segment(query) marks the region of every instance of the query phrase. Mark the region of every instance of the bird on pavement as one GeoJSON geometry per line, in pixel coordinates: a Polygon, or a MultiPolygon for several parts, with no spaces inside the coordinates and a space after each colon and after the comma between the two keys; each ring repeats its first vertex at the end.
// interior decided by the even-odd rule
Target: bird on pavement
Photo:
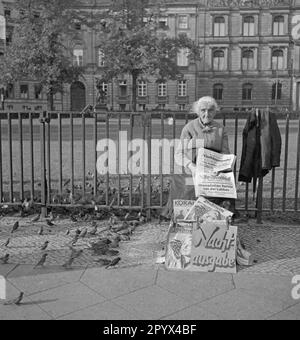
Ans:
{"type": "Polygon", "coordinates": [[[6,254],[4,257],[0,258],[0,263],[5,264],[7,264],[10,256],[9,254],[6,254]]]}
{"type": "Polygon", "coordinates": [[[67,269],[70,269],[74,261],[74,259],[72,258],[70,258],[61,266],[67,269]]]}
{"type": "Polygon", "coordinates": [[[70,229],[68,229],[66,233],[66,235],[67,237],[70,233],[70,229]]]}
{"type": "Polygon", "coordinates": [[[82,238],[85,238],[87,234],[87,228],[85,228],[80,234],[79,236],[82,238]]]}
{"type": "Polygon", "coordinates": [[[47,241],[42,245],[41,249],[42,251],[46,250],[49,244],[49,241],[47,241]]]}
{"type": "Polygon", "coordinates": [[[38,215],[30,221],[33,223],[35,223],[39,221],[40,219],[40,215],[38,215]]]}
{"type": "Polygon", "coordinates": [[[80,251],[73,250],[71,256],[70,254],[70,259],[74,259],[73,260],[79,257],[83,254],[83,250],[78,250],[80,251]]]}
{"type": "Polygon", "coordinates": [[[46,222],[49,227],[55,226],[54,222],[53,224],[48,218],[46,221],[46,222]]]}
{"type": "Polygon", "coordinates": [[[12,233],[13,233],[18,230],[19,226],[19,222],[17,222],[19,221],[15,222],[15,224],[14,224],[12,229],[11,232],[12,233]]]}
{"type": "Polygon", "coordinates": [[[4,305],[18,305],[16,306],[20,305],[21,301],[23,300],[24,294],[23,292],[20,292],[19,296],[17,298],[4,302],[4,305]]]}
{"type": "Polygon", "coordinates": [[[119,255],[119,251],[111,249],[108,249],[108,251],[107,249],[103,255],[109,256],[112,257],[117,256],[119,255]]]}
{"type": "Polygon", "coordinates": [[[101,258],[96,261],[96,262],[100,264],[98,265],[104,266],[108,266],[111,262],[111,260],[105,259],[101,259],[101,258]]]}
{"type": "Polygon", "coordinates": [[[8,246],[10,243],[10,239],[9,237],[3,245],[4,247],[8,247],[8,246]]]}
{"type": "Polygon", "coordinates": [[[122,258],[118,257],[114,259],[109,263],[111,264],[109,264],[104,268],[108,269],[108,268],[116,266],[121,260],[121,259],[122,258]]]}
{"type": "Polygon", "coordinates": [[[41,259],[40,259],[34,267],[34,269],[38,267],[44,266],[45,263],[48,255],[47,252],[45,255],[44,253],[41,259]]]}
{"type": "Polygon", "coordinates": [[[41,235],[42,237],[44,230],[43,226],[41,226],[39,231],[38,234],[39,235],[41,235]]]}
{"type": "Polygon", "coordinates": [[[89,233],[91,236],[95,236],[97,232],[98,227],[97,226],[96,224],[94,227],[89,233]]]}

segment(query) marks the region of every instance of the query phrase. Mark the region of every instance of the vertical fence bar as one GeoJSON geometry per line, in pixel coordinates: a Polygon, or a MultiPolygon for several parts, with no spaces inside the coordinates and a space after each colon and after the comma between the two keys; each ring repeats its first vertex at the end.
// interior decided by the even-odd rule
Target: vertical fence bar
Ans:
{"type": "Polygon", "coordinates": [[[142,138],[145,143],[144,142],[143,150],[142,154],[143,160],[143,168],[142,181],[141,186],[142,184],[141,193],[141,205],[143,209],[145,205],[145,176],[146,170],[148,173],[148,170],[145,165],[146,163],[146,149],[148,153],[148,148],[146,148],[145,144],[147,145],[146,140],[146,133],[147,119],[147,115],[146,113],[142,113],[142,138]]]}
{"type": "Polygon", "coordinates": [[[3,178],[2,161],[2,120],[0,116],[0,203],[3,202],[3,178]]]}
{"type": "Polygon", "coordinates": [[[94,196],[96,199],[97,193],[98,180],[97,171],[97,141],[98,137],[97,124],[97,112],[95,112],[94,115],[94,196]]]}
{"type": "Polygon", "coordinates": [[[62,195],[63,187],[63,183],[62,164],[62,120],[61,113],[58,113],[58,144],[59,162],[59,193],[60,197],[62,195]]]}
{"type": "Polygon", "coordinates": [[[257,222],[258,224],[262,224],[262,217],[263,199],[263,177],[259,177],[259,180],[257,192],[257,213],[256,211],[257,222]]]}
{"type": "Polygon", "coordinates": [[[163,205],[163,185],[164,181],[163,168],[163,155],[164,149],[163,145],[164,137],[164,113],[161,113],[161,135],[160,152],[160,156],[159,154],[160,160],[159,159],[160,165],[160,188],[161,186],[160,195],[160,206],[162,209],[163,205]]]}
{"type": "Polygon", "coordinates": [[[148,171],[147,190],[147,219],[150,220],[151,218],[151,196],[152,192],[151,183],[151,175],[152,171],[151,166],[152,168],[151,159],[151,154],[152,150],[151,146],[152,138],[152,118],[151,113],[147,113],[147,119],[148,133],[147,137],[148,153],[148,171]]]}
{"type": "MultiPolygon", "coordinates": [[[[106,204],[108,207],[109,203],[109,182],[110,178],[109,173],[109,159],[108,161],[108,170],[106,176],[106,204]]],[[[109,154],[109,114],[107,111],[106,116],[106,137],[105,137],[107,141],[107,151],[109,154]]]]}
{"type": "Polygon", "coordinates": [[[298,211],[298,207],[299,191],[299,183],[300,159],[300,114],[299,116],[298,134],[297,147],[297,153],[296,170],[296,179],[295,196],[295,203],[294,207],[295,211],[298,211]]]}
{"type": "MultiPolygon", "coordinates": [[[[132,195],[133,179],[132,170],[133,166],[132,159],[133,152],[131,150],[130,152],[130,165],[129,190],[129,206],[132,206],[132,195]]],[[[130,143],[132,143],[133,137],[134,119],[133,113],[131,113],[130,116],[130,133],[129,135],[130,143]]]]}
{"type": "Polygon", "coordinates": [[[30,147],[30,159],[31,169],[30,167],[31,174],[30,185],[31,199],[34,200],[35,193],[34,184],[34,153],[33,134],[33,116],[31,112],[29,114],[29,129],[30,147]]]}
{"type": "Polygon", "coordinates": [[[288,159],[288,155],[289,137],[289,125],[290,115],[288,111],[286,121],[286,129],[285,148],[284,169],[283,186],[283,194],[282,209],[284,213],[286,209],[286,199],[287,181],[287,177],[288,159]]]}
{"type": "MultiPolygon", "coordinates": [[[[237,157],[238,155],[237,156],[238,151],[237,153],[238,141],[238,114],[236,111],[235,118],[235,131],[234,148],[234,153],[237,157]]],[[[234,175],[236,179],[237,169],[237,163],[236,161],[234,168],[234,175]]]]}
{"type": "Polygon", "coordinates": [[[83,112],[82,117],[82,194],[84,198],[86,191],[86,179],[85,181],[86,173],[86,159],[85,155],[86,151],[86,144],[85,139],[86,135],[85,126],[85,115],[83,112]]]}
{"type": "Polygon", "coordinates": [[[18,123],[19,121],[19,144],[20,162],[20,186],[19,191],[20,189],[19,195],[20,201],[23,201],[24,199],[24,168],[23,145],[23,133],[22,118],[22,114],[23,113],[19,112],[18,123]]]}
{"type": "Polygon", "coordinates": [[[71,178],[71,193],[73,199],[74,193],[74,126],[73,115],[71,111],[70,116],[70,160],[71,178]]]}
{"type": "Polygon", "coordinates": [[[249,183],[246,183],[245,196],[245,211],[248,216],[249,210],[249,183]]]}
{"type": "Polygon", "coordinates": [[[46,182],[46,140],[45,142],[46,137],[45,120],[46,122],[45,117],[44,117],[40,119],[40,145],[41,165],[41,218],[45,218],[47,215],[47,206],[46,208],[47,203],[46,182]]]}
{"type": "Polygon", "coordinates": [[[275,189],[275,181],[276,171],[274,167],[272,170],[271,188],[271,203],[270,208],[271,212],[274,212],[274,205],[275,189]]]}
{"type": "Polygon", "coordinates": [[[117,166],[118,180],[117,178],[118,184],[118,206],[122,205],[121,204],[121,177],[120,173],[121,169],[120,162],[120,146],[121,140],[120,140],[121,124],[121,116],[119,113],[118,118],[118,137],[117,153],[118,157],[117,166]]]}
{"type": "Polygon", "coordinates": [[[173,123],[172,136],[173,140],[172,147],[172,174],[174,177],[175,171],[175,146],[174,142],[175,144],[176,134],[176,115],[174,112],[173,117],[173,123]]]}
{"type": "Polygon", "coordinates": [[[51,124],[50,126],[51,120],[51,113],[50,111],[47,115],[46,121],[45,121],[47,124],[47,169],[45,169],[46,177],[47,179],[45,183],[45,187],[47,200],[50,204],[51,200],[51,189],[52,185],[51,180],[51,124]]]}
{"type": "Polygon", "coordinates": [[[12,149],[12,123],[11,118],[12,120],[11,113],[8,113],[8,147],[9,165],[9,197],[10,203],[13,203],[14,199],[13,186],[13,168],[12,149]]]}

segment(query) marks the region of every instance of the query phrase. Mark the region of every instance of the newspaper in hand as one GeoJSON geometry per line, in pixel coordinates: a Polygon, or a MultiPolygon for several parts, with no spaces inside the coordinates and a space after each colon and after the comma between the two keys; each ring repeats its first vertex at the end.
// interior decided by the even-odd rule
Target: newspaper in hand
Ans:
{"type": "Polygon", "coordinates": [[[193,206],[190,208],[189,212],[185,215],[185,220],[195,220],[202,219],[207,221],[222,220],[224,221],[233,216],[233,213],[223,208],[218,205],[211,202],[203,197],[200,196],[193,206]]]}
{"type": "Polygon", "coordinates": [[[236,156],[232,155],[225,155],[204,149],[199,149],[197,160],[197,170],[193,177],[195,189],[195,194],[197,197],[202,196],[209,197],[237,199],[237,194],[235,180],[232,170],[236,160],[236,156]]]}
{"type": "Polygon", "coordinates": [[[173,201],[174,220],[174,221],[179,220],[184,220],[187,214],[193,206],[195,202],[196,201],[191,200],[187,200],[177,199],[173,201]]]}

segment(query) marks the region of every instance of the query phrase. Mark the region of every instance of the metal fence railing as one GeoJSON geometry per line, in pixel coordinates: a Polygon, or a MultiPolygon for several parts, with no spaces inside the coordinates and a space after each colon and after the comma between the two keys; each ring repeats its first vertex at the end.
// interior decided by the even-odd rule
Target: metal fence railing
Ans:
{"type": "MultiPolygon", "coordinates": [[[[174,173],[174,156],[175,146],[171,141],[179,137],[184,124],[196,117],[188,113],[163,111],[131,113],[127,112],[100,112],[82,115],[75,112],[22,113],[0,112],[0,204],[19,204],[26,199],[44,207],[54,207],[63,206],[72,207],[81,206],[92,207],[96,205],[100,208],[112,206],[119,208],[139,210],[148,210],[149,216],[152,209],[161,209],[167,201],[170,179],[174,173]],[[136,161],[139,169],[144,168],[144,172],[132,172],[128,171],[136,161]]],[[[284,119],[278,119],[283,142],[281,167],[273,170],[260,183],[256,198],[252,198],[249,184],[237,183],[238,191],[237,210],[257,213],[259,221],[263,211],[299,211],[300,125],[300,118],[291,119],[288,113],[284,119]]],[[[242,146],[242,133],[245,123],[245,117],[237,111],[218,117],[227,127],[231,151],[237,155],[238,161],[235,168],[235,174],[237,179],[242,146]]]]}

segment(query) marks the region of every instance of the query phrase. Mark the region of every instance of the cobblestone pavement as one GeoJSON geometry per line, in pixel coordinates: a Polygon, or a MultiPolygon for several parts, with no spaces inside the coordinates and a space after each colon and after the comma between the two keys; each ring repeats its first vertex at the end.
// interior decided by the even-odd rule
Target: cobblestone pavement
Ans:
{"type": "MultiPolygon", "coordinates": [[[[91,222],[72,222],[67,219],[54,220],[54,227],[49,227],[45,222],[31,223],[32,218],[3,217],[0,221],[0,258],[9,253],[9,264],[20,264],[35,265],[45,252],[48,256],[45,266],[60,266],[66,262],[71,252],[69,246],[78,228],[82,230],[86,227],[89,232],[93,227],[91,222]],[[12,225],[19,219],[20,226],[16,232],[11,234],[12,225]],[[41,247],[46,241],[50,242],[47,249],[42,252],[41,247]],[[8,247],[3,246],[8,238],[11,238],[8,247]],[[43,226],[43,235],[37,234],[43,226]]],[[[253,223],[239,224],[239,235],[248,250],[255,255],[256,264],[249,268],[239,268],[239,271],[247,273],[261,273],[283,275],[281,276],[300,274],[300,227],[277,225],[273,223],[268,223],[258,226],[253,223]]],[[[168,227],[167,223],[158,224],[157,222],[142,224],[137,228],[129,241],[121,242],[118,250],[122,259],[119,266],[125,268],[148,264],[155,264],[157,254],[164,246],[168,227]]],[[[74,261],[74,267],[97,267],[100,256],[94,256],[89,244],[99,239],[104,234],[93,236],[87,235],[84,239],[80,239],[75,246],[77,250],[82,249],[84,254],[74,261]]],[[[99,229],[105,226],[107,222],[97,221],[99,229]]]]}

